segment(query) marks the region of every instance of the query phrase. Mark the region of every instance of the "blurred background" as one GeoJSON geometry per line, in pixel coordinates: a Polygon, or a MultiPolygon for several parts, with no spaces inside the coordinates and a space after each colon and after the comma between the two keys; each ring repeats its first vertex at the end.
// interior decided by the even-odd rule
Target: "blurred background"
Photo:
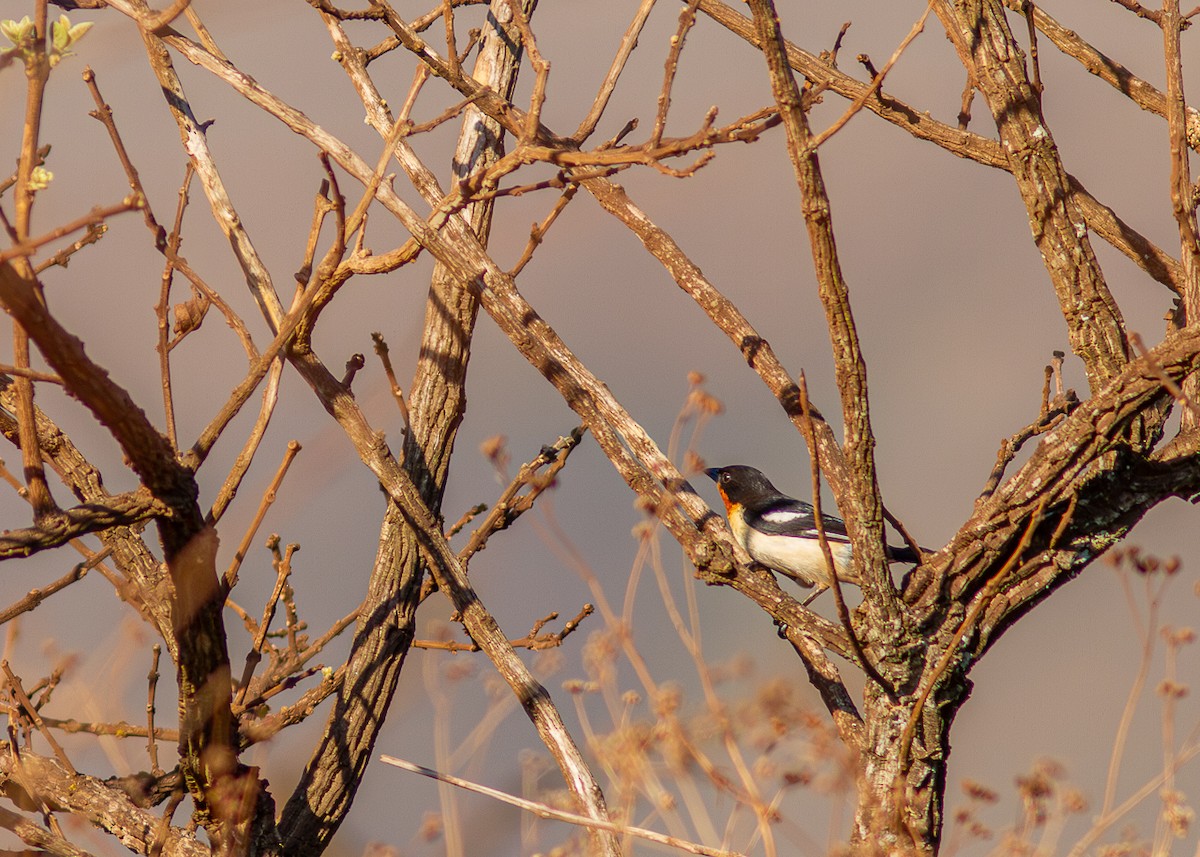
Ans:
{"type": "MultiPolygon", "coordinates": [[[[1045,364],[1069,343],[1012,178],[920,142],[864,111],[821,149],[838,242],[869,370],[880,482],[888,507],[925,546],[941,547],[970,513],[1003,439],[1037,417],[1045,364]]],[[[963,783],[983,783],[1000,797],[980,813],[997,838],[962,845],[966,853],[987,853],[1020,818],[1030,791],[1015,784],[1040,764],[1088,801],[1042,844],[1066,854],[1100,809],[1114,741],[1146,645],[1156,646],[1117,782],[1118,803],[1163,770],[1163,706],[1153,689],[1164,676],[1163,643],[1147,632],[1145,583],[1100,560],[1007,633],[972,674],[976,689],[954,725],[947,818],[969,803],[963,783]]],[[[625,229],[580,192],[517,282],[526,297],[664,448],[689,394],[689,372],[724,406],[693,443],[708,465],[751,464],[767,472],[784,492],[809,496],[809,468],[802,439],[737,351],[625,229]]],[[[721,146],[714,160],[687,180],[631,169],[616,178],[750,319],[835,425],[839,408],[826,329],[781,128],[752,145],[721,146]]],[[[617,609],[631,604],[631,641],[661,685],[679,688],[681,711],[706,723],[702,682],[676,632],[635,528],[646,518],[592,439],[585,438],[550,496],[471,563],[473,584],[512,638],[554,610],[565,620],[596,599],[582,568],[617,609]]],[[[383,501],[373,478],[303,383],[289,369],[264,447],[222,529],[222,565],[234,551],[290,439],[303,446],[243,568],[234,598],[255,616],[274,583],[265,534],[300,544],[291,580],[312,637],[359,603],[374,556],[383,501]]],[[[116,11],[74,13],[96,27],[51,76],[43,133],[55,182],[37,197],[35,233],[124,197],[128,187],[79,74],[92,66],[161,223],[170,223],[186,161],[135,27],[116,11]]],[[[780,853],[822,854],[846,836],[852,809],[818,697],[768,619],[733,592],[699,586],[676,546],[665,537],[654,554],[681,610],[692,600],[704,651],[731,712],[781,693],[796,710],[813,712],[811,735],[772,756],[812,775],[781,804],[780,853]]],[[[557,788],[552,768],[533,780],[541,754],[536,735],[480,654],[413,651],[378,750],[514,792],[557,788]]],[[[1046,118],[1069,171],[1136,228],[1177,257],[1165,122],[1142,111],[1043,41],[1039,43],[1046,118]]],[[[285,295],[301,262],[322,171],[312,147],[180,57],[175,61],[244,224],[285,295]]],[[[95,573],[7,627],[6,658],[30,679],[68,658],[72,665],[47,714],[142,723],[151,637],[95,573]]],[[[162,264],[138,215],[112,219],[105,239],[44,276],[52,311],[161,426],[155,314],[162,264]]],[[[195,7],[233,63],[376,163],[380,148],[315,11],[301,2],[195,0],[195,7]]],[[[479,445],[503,435],[514,468],[577,424],[571,410],[482,314],[469,370],[468,403],[443,509],[447,522],[499,493],[503,483],[479,445]]],[[[401,423],[368,336],[382,331],[406,387],[416,357],[431,263],[427,257],[387,277],[354,279],[322,317],[314,345],[334,372],[356,351],[369,355],[354,390],[376,427],[398,441],[401,423]]],[[[598,615],[556,650],[530,658],[582,741],[616,734],[616,722],[654,722],[653,706],[598,615]],[[598,679],[602,663],[614,672],[609,687],[641,693],[639,700],[570,693],[570,681],[598,679]]],[[[543,121],[558,132],[572,132],[588,109],[638,3],[626,0],[590,4],[543,1],[532,23],[551,70],[543,121]]],[[[714,105],[723,123],[772,103],[762,56],[701,14],[682,54],[667,134],[690,134],[714,105]]],[[[330,854],[361,854],[373,843],[417,855],[451,852],[444,836],[422,837],[421,820],[444,809],[436,783],[375,764],[330,854]]],[[[857,53],[882,66],[924,10],[924,3],[777,1],[785,35],[814,54],[829,47],[848,20],[839,67],[864,80],[857,53]]],[[[172,356],[181,444],[190,442],[243,375],[242,349],[216,314],[172,356]]],[[[1179,628],[1195,622],[1200,545],[1195,511],[1176,501],[1150,513],[1127,542],[1184,565],[1157,601],[1160,621],[1179,628]]],[[[1111,2],[1047,0],[1045,10],[1152,83],[1163,86],[1160,31],[1111,2]]],[[[887,77],[885,91],[953,126],[965,75],[934,17],[887,77]]],[[[659,2],[593,142],[609,138],[634,116],[650,129],[680,4],[659,2]]],[[[468,854],[548,851],[570,831],[476,796],[457,794],[445,823],[460,825],[468,854]]],[[[185,224],[182,254],[243,315],[261,348],[268,335],[197,184],[185,224]]],[[[1155,343],[1172,295],[1097,238],[1092,240],[1130,330],[1155,343]]],[[[79,405],[46,384],[37,399],[105,473],[109,491],[134,487],[116,446],[79,405]]],[[[249,755],[284,801],[324,723],[325,710],[249,755]]],[[[511,267],[554,200],[552,191],[499,201],[490,248],[502,267],[511,267]]],[[[75,764],[101,777],[147,768],[143,740],[67,738],[75,764]]],[[[0,72],[0,164],[14,164],[20,145],[25,80],[17,63],[0,72]]],[[[78,559],[63,549],[4,567],[4,603],[65,573],[78,559]]],[[[202,503],[210,503],[258,410],[256,396],[201,471],[202,503]]],[[[391,104],[402,102],[414,64],[398,50],[371,67],[391,104]]],[[[426,162],[446,179],[458,125],[453,121],[414,143],[426,162]]],[[[421,636],[463,638],[436,597],[422,608],[421,636]]],[[[423,122],[458,100],[433,80],[413,115],[423,122]]],[[[403,242],[398,228],[381,215],[370,221],[369,244],[379,253],[403,242]]],[[[1172,741],[1196,740],[1197,710],[1189,698],[1180,703],[1172,741]]],[[[12,492],[0,496],[4,527],[28,526],[29,507],[12,492]]],[[[812,112],[817,129],[836,120],[846,103],[831,93],[812,112]]],[[[1149,837],[1161,804],[1154,796],[1127,820],[1149,837]]],[[[726,844],[761,854],[743,813],[726,844]]],[[[236,673],[249,640],[231,615],[230,646],[236,673]]],[[[985,102],[977,97],[971,130],[996,136],[985,102]]],[[[168,681],[159,684],[159,723],[174,726],[168,681]]],[[[722,838],[729,806],[708,798],[714,834],[722,838]]],[[[1087,395],[1080,363],[1068,354],[1065,382],[1087,395]]],[[[32,14],[32,2],[0,0],[0,18],[32,14]]],[[[702,813],[689,809],[682,834],[705,840],[702,813]]],[[[104,837],[73,831],[81,846],[115,854],[104,837]]],[[[1176,680],[1194,676],[1195,652],[1183,649],[1176,680]]],[[[459,32],[477,24],[480,8],[457,11],[459,32]]],[[[327,649],[324,664],[341,664],[349,638],[327,649]]],[[[1198,771],[1185,767],[1178,788],[1195,794],[1198,771]]],[[[719,510],[713,486],[701,475],[693,485],[719,510]]],[[[515,102],[527,104],[532,78],[525,67],[515,102]]],[[[369,46],[377,31],[352,24],[350,35],[369,46]]],[[[406,0],[394,5],[408,19],[429,10],[406,0]]],[[[1189,831],[1177,853],[1194,853],[1198,837],[1189,831]]],[[[19,472],[19,452],[2,455],[19,472]]],[[[815,609],[834,615],[828,596],[815,609]]]]}

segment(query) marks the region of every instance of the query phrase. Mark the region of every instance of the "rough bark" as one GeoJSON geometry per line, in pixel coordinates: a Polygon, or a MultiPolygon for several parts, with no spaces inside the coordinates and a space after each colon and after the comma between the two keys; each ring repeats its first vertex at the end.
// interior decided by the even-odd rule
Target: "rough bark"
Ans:
{"type": "MultiPolygon", "coordinates": [[[[424,561],[418,539],[398,505],[387,504],[368,596],[358,622],[345,678],[337,694],[321,740],[282,815],[280,826],[286,852],[297,857],[314,857],[322,853],[348,813],[393,698],[414,633],[415,612],[419,602],[424,561]]],[[[420,355],[407,404],[409,420],[403,439],[403,463],[424,503],[435,514],[439,513],[456,434],[466,408],[465,384],[478,301],[468,284],[440,263],[435,268],[427,300],[420,355]]],[[[508,97],[515,82],[520,56],[496,21],[512,16],[505,2],[492,3],[491,24],[473,74],[508,97]]],[[[471,108],[465,113],[456,160],[456,179],[489,165],[503,153],[501,129],[471,108]]],[[[350,69],[365,103],[376,106],[375,125],[385,140],[394,121],[378,106],[382,100],[361,68],[350,69]]],[[[472,206],[467,213],[475,234],[486,244],[493,204],[489,201],[472,206]]],[[[336,23],[326,16],[326,23],[336,29],[336,23]]]]}

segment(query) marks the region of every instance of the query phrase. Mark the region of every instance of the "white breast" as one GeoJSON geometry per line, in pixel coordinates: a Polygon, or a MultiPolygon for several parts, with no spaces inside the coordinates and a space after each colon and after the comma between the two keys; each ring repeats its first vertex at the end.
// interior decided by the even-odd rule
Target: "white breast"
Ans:
{"type": "MultiPolygon", "coordinates": [[[[741,533],[736,533],[751,557],[761,564],[791,577],[806,587],[817,584],[827,588],[832,583],[825,558],[817,539],[767,535],[745,527],[741,533]]],[[[852,551],[849,544],[830,541],[830,546],[838,579],[857,584],[850,567],[852,551]]]]}

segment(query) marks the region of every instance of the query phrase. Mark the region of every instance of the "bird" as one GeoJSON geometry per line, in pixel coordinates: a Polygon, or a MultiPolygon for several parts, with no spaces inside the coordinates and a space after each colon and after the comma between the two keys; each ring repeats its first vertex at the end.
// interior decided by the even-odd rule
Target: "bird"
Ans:
{"type": "MultiPolygon", "coordinates": [[[[820,544],[813,507],[808,503],[789,496],[778,490],[761,471],[745,464],[704,469],[704,473],[715,482],[725,506],[730,529],[737,540],[755,562],[790,578],[804,588],[818,587],[803,603],[805,607],[832,585],[827,562],[820,544]]],[[[862,585],[852,565],[852,550],[845,523],[840,517],[822,514],[822,522],[838,581],[862,585]]],[[[914,548],[886,546],[885,554],[889,562],[919,563],[922,557],[914,548]]]]}

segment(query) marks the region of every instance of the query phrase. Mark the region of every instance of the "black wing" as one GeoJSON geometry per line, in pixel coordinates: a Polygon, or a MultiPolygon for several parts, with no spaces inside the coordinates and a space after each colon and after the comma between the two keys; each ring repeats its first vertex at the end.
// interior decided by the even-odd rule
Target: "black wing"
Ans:
{"type": "MultiPolygon", "coordinates": [[[[759,531],[769,535],[779,535],[814,539],[818,538],[813,507],[809,504],[802,501],[791,499],[783,499],[756,513],[745,512],[747,524],[759,531]]],[[[822,514],[822,522],[828,541],[848,543],[849,540],[844,521],[837,517],[822,514]]]]}

